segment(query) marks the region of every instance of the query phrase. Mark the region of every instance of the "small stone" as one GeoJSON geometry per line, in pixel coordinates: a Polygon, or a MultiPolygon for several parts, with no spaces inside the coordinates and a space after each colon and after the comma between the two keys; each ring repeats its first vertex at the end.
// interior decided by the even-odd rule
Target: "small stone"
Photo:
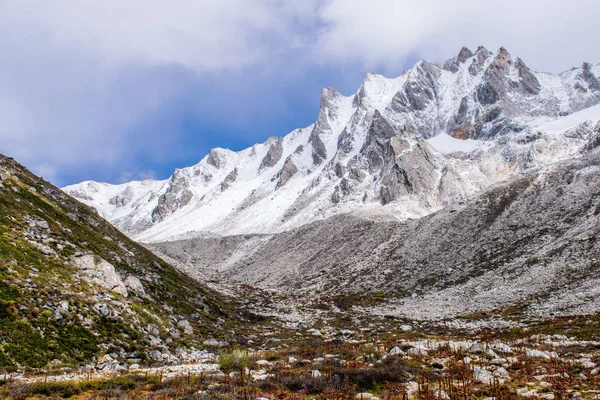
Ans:
{"type": "Polygon", "coordinates": [[[592,369],[596,367],[596,364],[590,361],[590,360],[586,360],[581,363],[582,367],[588,369],[592,369]]]}

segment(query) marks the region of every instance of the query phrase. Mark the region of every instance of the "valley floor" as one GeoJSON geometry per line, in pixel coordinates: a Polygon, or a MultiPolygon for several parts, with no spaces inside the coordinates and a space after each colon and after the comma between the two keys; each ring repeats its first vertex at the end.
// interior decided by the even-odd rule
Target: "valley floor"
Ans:
{"type": "Polygon", "coordinates": [[[26,369],[7,371],[0,375],[0,397],[19,399],[67,397],[77,399],[97,398],[142,399],[356,399],[463,399],[488,398],[597,399],[600,394],[600,316],[558,318],[542,323],[531,324],[524,321],[503,321],[491,314],[464,316],[459,322],[433,323],[395,320],[375,317],[360,328],[344,329],[324,323],[319,327],[274,328],[234,346],[221,342],[212,343],[207,350],[199,351],[193,361],[181,362],[170,365],[152,365],[122,364],[106,355],[93,365],[79,366],[55,365],[45,372],[26,369]]]}

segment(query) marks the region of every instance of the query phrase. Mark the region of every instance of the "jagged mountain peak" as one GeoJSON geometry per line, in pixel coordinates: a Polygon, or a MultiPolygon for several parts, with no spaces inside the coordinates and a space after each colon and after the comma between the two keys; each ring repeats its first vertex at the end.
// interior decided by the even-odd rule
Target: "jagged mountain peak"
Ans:
{"type": "Polygon", "coordinates": [[[218,169],[219,169],[225,166],[228,157],[234,153],[232,150],[221,148],[212,148],[206,158],[206,163],[218,169]]]}
{"type": "Polygon", "coordinates": [[[457,60],[462,63],[466,62],[469,59],[474,56],[473,52],[469,49],[467,47],[463,46],[457,56],[457,60]]]}
{"type": "MultiPolygon", "coordinates": [[[[464,160],[459,162],[438,153],[451,154],[457,148],[469,152],[482,148],[482,140],[498,143],[507,135],[522,132],[546,120],[573,113],[600,103],[600,67],[589,64],[555,75],[532,71],[521,58],[512,56],[504,47],[493,53],[481,46],[474,52],[465,47],[441,67],[422,60],[411,69],[394,78],[372,73],[367,74],[354,95],[345,96],[332,88],[322,89],[318,116],[314,124],[294,131],[280,138],[274,136],[245,150],[235,152],[225,149],[214,149],[196,165],[177,172],[169,180],[91,187],[88,182],[65,189],[83,201],[98,208],[102,214],[131,235],[142,240],[159,240],[206,231],[217,233],[267,233],[279,231],[342,212],[390,213],[397,218],[418,217],[469,196],[505,175],[504,169],[513,170],[514,166],[498,155],[486,165],[464,160]],[[430,139],[439,146],[428,149],[430,139]]],[[[551,150],[560,158],[561,151],[551,150]]]]}

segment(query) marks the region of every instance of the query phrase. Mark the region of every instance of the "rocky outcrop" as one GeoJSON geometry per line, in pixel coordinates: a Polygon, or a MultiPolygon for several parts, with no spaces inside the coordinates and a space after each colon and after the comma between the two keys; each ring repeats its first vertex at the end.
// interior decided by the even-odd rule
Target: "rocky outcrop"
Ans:
{"type": "Polygon", "coordinates": [[[327,159],[327,151],[325,146],[318,134],[313,132],[309,141],[312,145],[312,157],[314,165],[318,165],[327,159]]]}
{"type": "Polygon", "coordinates": [[[351,190],[350,183],[348,179],[344,178],[342,178],[339,184],[335,186],[334,191],[332,194],[331,199],[332,203],[336,204],[340,202],[342,198],[349,195],[351,190]]]}
{"type": "Polygon", "coordinates": [[[266,154],[263,158],[260,164],[259,171],[263,169],[275,166],[281,159],[283,155],[283,151],[282,140],[275,137],[269,139],[270,142],[272,142],[266,154]]]}
{"type": "Polygon", "coordinates": [[[596,125],[590,138],[584,147],[582,152],[587,153],[593,152],[594,151],[599,148],[600,148],[600,123],[599,121],[596,125]]]}
{"type": "Polygon", "coordinates": [[[133,293],[140,297],[147,297],[144,287],[140,279],[132,275],[129,275],[123,282],[123,283],[129,294],[133,293]]]}
{"type": "Polygon", "coordinates": [[[291,156],[286,159],[286,160],[282,168],[277,175],[277,180],[276,189],[280,188],[287,184],[287,183],[298,171],[297,167],[292,160],[291,156]]]}
{"type": "Polygon", "coordinates": [[[158,222],[163,220],[177,210],[189,204],[193,197],[193,193],[190,189],[190,185],[188,180],[184,173],[180,170],[176,170],[172,177],[171,176],[170,184],[165,193],[159,197],[157,205],[152,212],[152,222],[158,222]]]}
{"type": "Polygon", "coordinates": [[[206,160],[207,164],[211,165],[216,168],[219,169],[226,165],[226,152],[228,152],[224,149],[216,148],[210,151],[208,155],[206,160]]]}
{"type": "Polygon", "coordinates": [[[236,166],[230,173],[229,173],[221,184],[221,192],[222,192],[226,190],[235,182],[236,182],[238,175],[238,170],[236,166]]]}
{"type": "Polygon", "coordinates": [[[515,66],[517,69],[520,82],[525,93],[531,95],[539,95],[541,88],[541,86],[535,75],[532,72],[524,63],[520,58],[517,58],[515,62],[515,66]]]}
{"type": "Polygon", "coordinates": [[[92,282],[99,285],[107,290],[115,292],[127,297],[128,293],[125,285],[118,273],[116,271],[114,266],[105,260],[92,254],[85,255],[71,258],[71,262],[78,267],[83,276],[90,280],[92,282]]]}
{"type": "Polygon", "coordinates": [[[466,47],[462,47],[458,55],[446,61],[443,66],[443,69],[456,73],[460,69],[460,64],[464,64],[464,63],[475,55],[466,47]]]}
{"type": "Polygon", "coordinates": [[[365,167],[371,174],[382,167],[387,156],[387,151],[389,148],[389,140],[399,134],[394,127],[377,111],[376,111],[373,117],[373,120],[367,133],[365,141],[359,153],[359,156],[365,165],[365,167]]]}
{"type": "Polygon", "coordinates": [[[582,70],[581,75],[583,79],[587,84],[587,89],[591,91],[598,92],[600,91],[600,80],[592,71],[592,64],[585,62],[587,63],[583,63],[581,70],[582,70]]]}
{"type": "Polygon", "coordinates": [[[108,203],[117,207],[123,207],[132,201],[134,194],[131,188],[127,188],[124,192],[111,198],[108,203]]]}

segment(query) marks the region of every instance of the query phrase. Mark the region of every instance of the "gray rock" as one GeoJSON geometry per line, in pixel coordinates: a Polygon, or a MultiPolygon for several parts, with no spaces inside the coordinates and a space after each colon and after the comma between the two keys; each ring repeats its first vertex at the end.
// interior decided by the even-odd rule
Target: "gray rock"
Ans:
{"type": "Polygon", "coordinates": [[[272,142],[266,154],[262,160],[258,170],[275,166],[281,159],[283,155],[283,143],[282,139],[279,139],[275,137],[269,138],[269,142],[272,142]]]}
{"type": "Polygon", "coordinates": [[[101,258],[90,254],[77,257],[72,257],[71,261],[81,272],[86,278],[108,290],[116,292],[124,296],[128,296],[127,288],[112,264],[101,258]]]}
{"type": "Polygon", "coordinates": [[[226,150],[218,148],[215,148],[210,151],[208,156],[206,160],[207,164],[211,165],[218,169],[222,168],[226,163],[226,150]]]}
{"type": "Polygon", "coordinates": [[[189,181],[182,170],[176,170],[170,180],[169,186],[164,194],[159,197],[157,205],[152,212],[152,222],[159,222],[163,220],[174,212],[190,203],[193,198],[193,193],[189,188],[190,186],[189,181]]]}
{"type": "Polygon", "coordinates": [[[327,152],[324,144],[319,135],[315,134],[311,136],[310,142],[312,145],[312,152],[313,164],[318,165],[322,163],[327,157],[327,152]]]}
{"type": "Polygon", "coordinates": [[[194,330],[192,326],[189,321],[185,320],[180,320],[179,322],[178,320],[177,327],[182,330],[183,330],[185,334],[190,335],[194,333],[194,330]]]}
{"type": "Polygon", "coordinates": [[[222,192],[226,190],[235,182],[236,182],[238,175],[238,170],[236,166],[230,173],[229,173],[221,184],[221,190],[222,192]]]}
{"type": "Polygon", "coordinates": [[[282,168],[277,175],[277,180],[276,189],[281,187],[285,185],[298,171],[298,169],[289,156],[285,162],[282,168]]]}
{"type": "Polygon", "coordinates": [[[146,295],[144,287],[140,279],[132,275],[129,275],[123,282],[123,283],[128,291],[136,294],[141,297],[146,297],[146,295]]]}

